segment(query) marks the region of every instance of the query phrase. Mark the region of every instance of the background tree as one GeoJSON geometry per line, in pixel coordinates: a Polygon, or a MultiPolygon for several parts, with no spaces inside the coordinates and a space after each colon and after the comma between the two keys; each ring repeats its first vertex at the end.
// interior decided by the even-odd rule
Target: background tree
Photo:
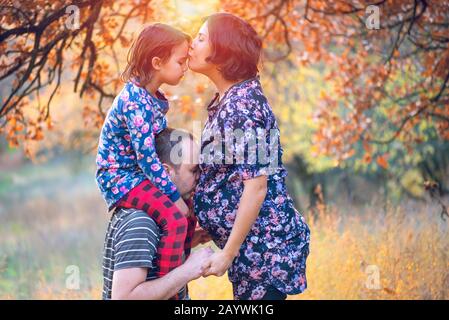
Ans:
{"type": "Polygon", "coordinates": [[[1,87],[0,124],[1,132],[6,134],[11,145],[16,146],[20,140],[42,140],[44,127],[51,128],[51,103],[64,81],[73,81],[73,89],[81,97],[97,100],[97,109],[87,105],[84,112],[96,126],[100,125],[105,114],[102,107],[104,98],[113,98],[120,82],[118,76],[119,68],[117,52],[122,48],[128,48],[131,42],[130,22],[146,23],[152,19],[154,11],[151,0],[135,1],[118,1],[100,0],[70,1],[64,0],[44,1],[1,1],[0,6],[1,19],[0,34],[0,81],[1,87]],[[33,118],[25,112],[26,107],[34,109],[33,118]],[[41,96],[44,89],[49,92],[43,100],[41,96]]]}
{"type": "MultiPolygon", "coordinates": [[[[248,19],[265,39],[264,85],[280,121],[287,152],[286,157],[297,174],[304,173],[299,180],[313,180],[305,193],[313,195],[318,182],[326,193],[329,170],[338,166],[344,170],[342,180],[351,187],[348,169],[387,179],[393,184],[383,191],[388,194],[398,186],[403,193],[420,198],[423,194],[413,189],[427,180],[437,181],[441,194],[448,192],[444,179],[447,175],[447,151],[449,136],[449,95],[448,91],[449,63],[449,1],[402,0],[398,1],[346,1],[296,0],[258,1],[230,0],[219,4],[215,9],[229,11],[248,19]]],[[[201,22],[200,17],[192,18],[182,9],[184,20],[173,9],[173,2],[163,0],[129,1],[1,1],[0,6],[1,17],[0,36],[0,133],[6,136],[12,147],[23,141],[38,141],[51,144],[43,134],[53,128],[52,116],[65,111],[65,99],[76,99],[69,91],[78,92],[82,102],[79,121],[94,129],[88,134],[76,129],[69,139],[83,148],[88,139],[95,141],[107,108],[120,87],[119,75],[132,40],[143,24],[164,18],[191,33],[196,32],[201,22]]],[[[199,119],[199,112],[213,89],[194,78],[189,78],[176,93],[168,92],[171,100],[179,104],[180,112],[173,116],[177,125],[187,119],[199,119]]],[[[201,6],[201,1],[189,1],[189,6],[201,6]]],[[[177,5],[186,5],[181,0],[177,5]]]]}
{"type": "Polygon", "coordinates": [[[315,135],[315,142],[324,153],[333,155],[342,160],[347,159],[355,154],[356,144],[362,144],[365,151],[365,160],[370,161],[374,158],[380,166],[386,167],[388,163],[388,154],[373,154],[373,144],[389,144],[397,140],[403,142],[412,154],[414,144],[423,142],[423,134],[416,128],[425,123],[434,129],[442,139],[449,140],[449,1],[406,0],[398,1],[344,1],[298,0],[260,1],[254,2],[239,0],[226,1],[225,9],[236,13],[251,21],[259,30],[270,45],[267,54],[269,60],[278,60],[294,54],[298,65],[305,66],[315,63],[326,64],[329,68],[326,76],[333,89],[323,91],[314,116],[319,125],[315,135]],[[379,22],[378,29],[375,24],[377,17],[379,22]],[[374,118],[383,113],[382,119],[374,118]]]}

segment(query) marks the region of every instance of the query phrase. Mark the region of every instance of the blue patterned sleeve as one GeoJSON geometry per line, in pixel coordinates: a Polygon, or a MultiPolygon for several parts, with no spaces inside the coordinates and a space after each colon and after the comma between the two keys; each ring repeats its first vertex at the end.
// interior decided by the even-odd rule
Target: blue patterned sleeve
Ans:
{"type": "Polygon", "coordinates": [[[162,165],[156,152],[155,143],[155,137],[152,128],[154,120],[154,116],[151,110],[147,110],[134,101],[120,101],[122,113],[130,135],[130,140],[136,155],[138,164],[144,173],[153,184],[162,192],[166,195],[174,202],[181,197],[175,185],[171,180],[168,174],[162,165]]]}
{"type": "Polygon", "coordinates": [[[279,132],[275,126],[272,126],[274,119],[272,113],[267,112],[267,108],[263,104],[267,100],[249,100],[237,97],[236,99],[232,99],[222,108],[218,117],[218,124],[224,138],[224,155],[225,163],[234,165],[241,176],[243,180],[252,179],[262,175],[270,176],[278,171],[278,161],[280,158],[280,149],[279,132]]]}

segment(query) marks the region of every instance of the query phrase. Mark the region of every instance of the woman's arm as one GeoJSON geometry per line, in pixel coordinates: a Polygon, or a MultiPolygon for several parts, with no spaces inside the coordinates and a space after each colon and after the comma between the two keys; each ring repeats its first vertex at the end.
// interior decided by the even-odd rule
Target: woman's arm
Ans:
{"type": "Polygon", "coordinates": [[[259,212],[267,193],[267,176],[263,175],[251,179],[244,180],[244,188],[235,220],[230,236],[223,250],[216,252],[203,267],[208,268],[205,276],[213,275],[220,276],[224,274],[231,264],[234,258],[237,256],[241,246],[258,216],[259,212]]]}

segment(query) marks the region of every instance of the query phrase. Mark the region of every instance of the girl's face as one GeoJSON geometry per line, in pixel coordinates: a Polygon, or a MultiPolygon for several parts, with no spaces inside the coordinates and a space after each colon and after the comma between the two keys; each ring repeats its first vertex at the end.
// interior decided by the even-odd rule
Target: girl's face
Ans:
{"type": "Polygon", "coordinates": [[[191,70],[198,73],[201,73],[207,76],[211,71],[216,69],[215,65],[206,61],[206,58],[210,56],[211,52],[211,48],[209,38],[208,26],[206,21],[199,30],[198,34],[195,39],[193,39],[189,52],[189,58],[188,65],[191,70]]]}
{"type": "Polygon", "coordinates": [[[162,64],[159,73],[161,82],[170,85],[177,85],[180,81],[184,75],[187,70],[187,62],[189,46],[189,43],[186,41],[181,44],[173,48],[172,53],[169,59],[162,64]]]}

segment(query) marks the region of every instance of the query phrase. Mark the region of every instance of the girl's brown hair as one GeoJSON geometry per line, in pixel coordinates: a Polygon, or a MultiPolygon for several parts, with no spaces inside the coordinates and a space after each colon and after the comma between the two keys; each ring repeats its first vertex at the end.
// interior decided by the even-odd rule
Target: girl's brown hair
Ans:
{"type": "Polygon", "coordinates": [[[158,57],[164,62],[171,56],[173,48],[181,44],[185,41],[190,43],[191,37],[187,34],[166,24],[159,23],[155,23],[144,28],[132,46],[128,53],[127,61],[127,65],[124,72],[122,73],[121,78],[124,82],[134,79],[138,81],[140,86],[146,86],[152,78],[154,70],[152,64],[152,60],[154,57],[158,57]]]}

